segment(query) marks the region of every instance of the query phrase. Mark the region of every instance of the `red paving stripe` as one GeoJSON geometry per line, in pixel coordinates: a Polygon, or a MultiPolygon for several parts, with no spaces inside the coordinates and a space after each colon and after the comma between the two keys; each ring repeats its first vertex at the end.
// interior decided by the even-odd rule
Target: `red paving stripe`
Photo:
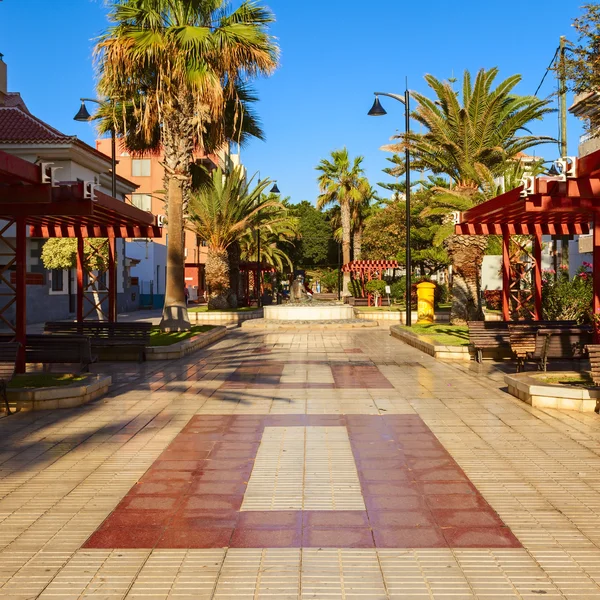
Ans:
{"type": "Polygon", "coordinates": [[[517,548],[522,546],[477,490],[423,421],[416,415],[210,415],[193,417],[175,439],[85,544],[83,548],[197,548],[330,547],[353,548],[517,548]],[[239,511],[264,429],[279,426],[343,426],[347,428],[366,506],[366,511],[239,511]]]}

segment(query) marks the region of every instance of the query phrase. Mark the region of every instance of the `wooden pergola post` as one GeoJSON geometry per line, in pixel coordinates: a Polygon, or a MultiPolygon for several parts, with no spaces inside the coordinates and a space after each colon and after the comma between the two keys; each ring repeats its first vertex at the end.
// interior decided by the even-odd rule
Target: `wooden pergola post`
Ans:
{"type": "Polygon", "coordinates": [[[77,238],[77,322],[81,323],[84,319],[84,260],[84,240],[80,235],[77,238]]]}
{"type": "Polygon", "coordinates": [[[15,339],[20,345],[17,353],[16,368],[16,373],[25,373],[26,367],[26,283],[27,263],[26,250],[27,244],[26,221],[24,217],[20,217],[15,220],[16,234],[16,292],[15,296],[16,308],[15,339]]]}
{"type": "Polygon", "coordinates": [[[507,227],[503,225],[502,230],[503,245],[502,276],[503,285],[502,292],[502,312],[504,321],[510,321],[510,234],[507,227]]]}
{"type": "Polygon", "coordinates": [[[117,289],[116,266],[116,239],[113,237],[108,237],[108,301],[109,305],[108,310],[108,321],[113,323],[117,321],[117,289]]]}
{"type": "Polygon", "coordinates": [[[536,225],[533,240],[534,279],[533,283],[534,289],[534,316],[536,321],[543,320],[542,293],[542,239],[541,228],[536,225]]]}

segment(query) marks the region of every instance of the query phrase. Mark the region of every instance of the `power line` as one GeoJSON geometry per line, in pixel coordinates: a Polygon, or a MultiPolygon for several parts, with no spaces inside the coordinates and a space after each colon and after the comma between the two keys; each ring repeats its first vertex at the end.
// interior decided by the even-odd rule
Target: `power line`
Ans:
{"type": "Polygon", "coordinates": [[[533,95],[536,96],[538,92],[543,84],[548,73],[551,69],[557,57],[558,53],[560,49],[558,46],[557,48],[554,55],[543,76],[541,81],[533,95]]]}

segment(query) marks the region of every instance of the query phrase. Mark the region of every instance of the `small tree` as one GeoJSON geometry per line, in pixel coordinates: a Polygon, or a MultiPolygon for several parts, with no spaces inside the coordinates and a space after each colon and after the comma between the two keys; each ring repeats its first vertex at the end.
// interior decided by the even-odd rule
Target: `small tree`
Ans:
{"type": "Polygon", "coordinates": [[[374,295],[375,302],[375,306],[378,306],[379,302],[378,303],[379,297],[384,296],[386,286],[386,282],[382,280],[372,280],[367,283],[365,287],[368,292],[374,295]]]}

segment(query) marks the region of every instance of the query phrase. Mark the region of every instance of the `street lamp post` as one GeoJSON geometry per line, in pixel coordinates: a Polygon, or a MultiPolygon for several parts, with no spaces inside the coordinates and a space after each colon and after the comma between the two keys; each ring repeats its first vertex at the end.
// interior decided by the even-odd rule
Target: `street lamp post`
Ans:
{"type": "MultiPolygon", "coordinates": [[[[260,232],[260,223],[257,229],[257,305],[259,309],[262,305],[261,286],[262,268],[260,246],[261,239],[260,232]]],[[[277,185],[277,181],[274,181],[274,184],[270,191],[271,195],[272,194],[280,195],[280,191],[277,185]]],[[[260,186],[260,178],[258,182],[260,186]]]]}
{"type": "MultiPolygon", "coordinates": [[[[112,172],[111,185],[111,194],[113,198],[116,198],[116,133],[113,127],[111,130],[111,168],[112,172]]],[[[100,105],[106,104],[108,102],[90,98],[81,98],[81,106],[77,114],[75,115],[74,120],[81,122],[86,122],[90,120],[91,116],[85,105],[87,101],[96,103],[100,105]]]]}
{"type": "MultiPolygon", "coordinates": [[[[406,311],[405,324],[410,327],[412,324],[412,311],[411,294],[412,290],[411,273],[412,269],[411,260],[411,217],[410,213],[411,203],[410,170],[410,152],[408,143],[405,143],[406,208],[406,311]]],[[[368,114],[370,116],[385,116],[387,113],[379,101],[379,96],[384,96],[392,98],[404,104],[405,108],[405,140],[408,141],[407,139],[410,134],[410,94],[408,89],[406,89],[403,96],[396,94],[379,92],[375,92],[375,100],[373,105],[368,114]]]]}

